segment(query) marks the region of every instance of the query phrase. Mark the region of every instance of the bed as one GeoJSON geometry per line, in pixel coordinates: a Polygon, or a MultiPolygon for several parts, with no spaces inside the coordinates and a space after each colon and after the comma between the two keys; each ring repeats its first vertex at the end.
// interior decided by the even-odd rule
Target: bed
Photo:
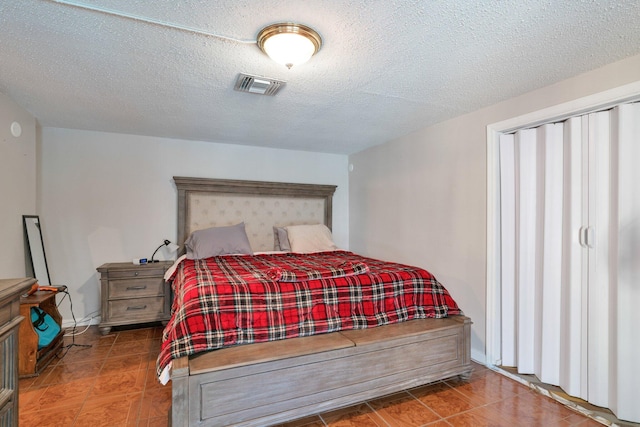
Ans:
{"type": "MultiPolygon", "coordinates": [[[[170,376],[172,391],[171,426],[267,426],[353,404],[408,388],[455,376],[468,378],[472,369],[470,357],[470,319],[463,315],[444,288],[425,270],[373,259],[331,247],[315,252],[317,242],[307,248],[308,231],[330,230],[332,223],[332,199],[336,186],[174,177],[178,195],[178,242],[190,248],[192,259],[183,259],[169,274],[174,290],[172,317],[165,330],[162,348],[158,361],[158,373],[161,378],[170,376]],[[194,238],[212,230],[235,230],[240,224],[253,254],[240,254],[211,257],[193,256],[197,242],[194,238]],[[205,308],[207,316],[201,319],[184,308],[195,304],[205,308]],[[283,229],[289,232],[288,239],[295,248],[281,247],[283,229]],[[383,280],[388,282],[395,300],[381,292],[383,280]],[[319,295],[322,302],[306,303],[310,295],[319,295]],[[224,325],[231,326],[228,332],[220,333],[224,325]],[[338,312],[360,313],[349,317],[338,312]],[[282,251],[273,253],[274,246],[282,251]]],[[[321,244],[329,245],[320,231],[321,244]]]]}

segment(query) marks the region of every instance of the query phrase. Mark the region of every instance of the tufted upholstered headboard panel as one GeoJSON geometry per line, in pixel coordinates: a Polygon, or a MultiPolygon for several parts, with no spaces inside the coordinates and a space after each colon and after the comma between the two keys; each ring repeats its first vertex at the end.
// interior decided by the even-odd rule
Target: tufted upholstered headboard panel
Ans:
{"type": "Polygon", "coordinates": [[[280,226],[323,223],[331,229],[332,221],[332,197],[337,186],[329,185],[301,184],[200,178],[173,177],[178,191],[178,244],[183,246],[190,233],[196,230],[217,226],[226,226],[244,222],[249,240],[254,252],[274,250],[273,226],[280,226]]]}

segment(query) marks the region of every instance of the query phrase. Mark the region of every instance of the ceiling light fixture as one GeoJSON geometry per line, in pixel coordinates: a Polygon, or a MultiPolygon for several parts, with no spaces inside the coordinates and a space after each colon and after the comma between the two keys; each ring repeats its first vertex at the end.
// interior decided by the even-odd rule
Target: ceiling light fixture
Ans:
{"type": "Polygon", "coordinates": [[[288,23],[280,23],[267,26],[260,31],[257,38],[257,43],[260,49],[276,62],[285,65],[290,69],[292,66],[301,64],[309,60],[313,55],[319,51],[322,45],[322,40],[319,34],[314,30],[302,24],[288,23]]]}

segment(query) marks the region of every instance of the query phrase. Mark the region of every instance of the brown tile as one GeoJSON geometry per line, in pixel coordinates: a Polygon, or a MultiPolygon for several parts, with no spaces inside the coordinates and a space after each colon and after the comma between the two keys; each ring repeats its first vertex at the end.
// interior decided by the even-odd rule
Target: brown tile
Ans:
{"type": "Polygon", "coordinates": [[[117,356],[129,355],[136,354],[148,354],[152,343],[152,339],[143,339],[139,340],[128,340],[120,341],[116,340],[111,349],[110,355],[117,356]]]}
{"type": "Polygon", "coordinates": [[[94,346],[90,347],[78,347],[69,349],[69,350],[59,362],[65,364],[71,364],[88,360],[89,359],[96,360],[104,360],[108,355],[111,349],[111,346],[94,346]]]}
{"type": "Polygon", "coordinates": [[[101,367],[100,374],[117,374],[120,372],[134,370],[146,369],[148,365],[146,355],[142,354],[135,354],[133,355],[128,355],[110,356],[106,359],[101,367]]]}
{"type": "Polygon", "coordinates": [[[564,418],[564,422],[569,423],[566,425],[570,425],[582,422],[586,419],[589,419],[586,416],[572,411],[571,412],[568,416],[564,418]]]}
{"type": "Polygon", "coordinates": [[[367,404],[361,404],[321,414],[320,417],[328,427],[377,427],[388,426],[367,404]]]}
{"type": "Polygon", "coordinates": [[[152,336],[153,338],[162,339],[163,332],[164,330],[164,326],[157,326],[151,329],[153,330],[152,336]]]}
{"type": "Polygon", "coordinates": [[[489,407],[496,410],[500,413],[501,417],[515,424],[523,425],[558,425],[560,421],[570,415],[571,411],[560,404],[547,397],[531,391],[508,398],[496,403],[489,405],[489,407]]]}
{"type": "Polygon", "coordinates": [[[153,418],[147,420],[141,419],[140,420],[138,424],[138,427],[169,427],[169,420],[168,416],[165,415],[165,416],[153,418]]]}
{"type": "Polygon", "coordinates": [[[40,382],[41,385],[50,385],[63,383],[85,378],[96,377],[100,371],[103,363],[101,360],[89,360],[85,361],[72,363],[61,363],[52,368],[48,375],[43,377],[43,378],[40,382]]]}
{"type": "Polygon", "coordinates": [[[472,403],[470,399],[449,386],[443,382],[433,384],[408,390],[411,394],[441,417],[446,417],[475,408],[480,405],[472,403]]]}
{"type": "Polygon", "coordinates": [[[160,350],[162,345],[162,338],[160,337],[154,337],[149,341],[151,341],[151,345],[150,350],[157,354],[160,350]]]}
{"type": "Polygon", "coordinates": [[[59,406],[80,405],[84,403],[95,382],[95,378],[85,378],[64,383],[56,384],[44,388],[42,392],[36,399],[32,399],[28,407],[35,411],[44,410],[58,407],[59,406]]]}
{"type": "Polygon", "coordinates": [[[147,368],[147,375],[145,383],[145,390],[171,390],[171,382],[167,383],[166,385],[162,385],[159,381],[156,374],[155,368],[155,364],[152,366],[147,368]]]}
{"type": "Polygon", "coordinates": [[[154,341],[152,341],[149,351],[145,356],[147,361],[149,365],[151,365],[155,366],[160,350],[160,345],[158,344],[156,349],[156,345],[154,341]]]}
{"type": "Polygon", "coordinates": [[[311,417],[306,417],[288,422],[280,424],[273,427],[325,427],[325,424],[319,416],[309,416],[311,417]]]}
{"type": "Polygon", "coordinates": [[[594,420],[583,414],[571,411],[571,414],[564,418],[559,425],[566,426],[594,427],[602,426],[602,424],[594,420]]]}
{"type": "Polygon", "coordinates": [[[144,391],[147,369],[142,370],[128,371],[120,372],[116,374],[111,373],[101,374],[96,380],[90,395],[91,398],[99,397],[109,395],[121,395],[127,393],[140,392],[144,391]]]}
{"type": "Polygon", "coordinates": [[[383,419],[392,427],[399,427],[403,426],[410,427],[415,427],[439,420],[442,418],[407,392],[402,392],[368,402],[369,406],[383,419]]]}
{"type": "Polygon", "coordinates": [[[109,348],[114,344],[117,337],[117,336],[113,335],[101,336],[103,335],[100,336],[95,338],[91,340],[87,340],[86,344],[92,345],[93,347],[98,348],[109,348]]]}
{"type": "Polygon", "coordinates": [[[54,412],[51,408],[46,408],[36,411],[19,411],[19,426],[36,426],[59,427],[68,427],[74,425],[74,421],[80,411],[82,405],[81,404],[56,407],[54,412]]]}
{"type": "Polygon", "coordinates": [[[142,328],[138,329],[133,329],[117,332],[116,345],[127,341],[135,341],[148,340],[153,337],[153,328],[142,328]]]}
{"type": "MultiPolygon", "coordinates": [[[[19,420],[21,426],[37,425],[74,427],[95,426],[141,426],[168,427],[171,401],[171,383],[163,387],[155,376],[155,363],[160,346],[162,327],[145,328],[122,331],[115,330],[103,337],[95,325],[73,339],[74,343],[91,345],[91,347],[70,347],[61,359],[56,359],[37,377],[19,379],[19,420]]],[[[473,363],[474,369],[468,381],[453,379],[420,387],[351,407],[308,417],[283,424],[282,427],[369,426],[405,426],[419,425],[423,427],[483,426],[532,426],[599,427],[598,422],[568,409],[554,400],[533,392],[527,387],[479,364],[473,363]]],[[[65,344],[72,343],[71,337],[65,337],[65,344]]]]}
{"type": "Polygon", "coordinates": [[[501,418],[499,413],[494,409],[483,406],[445,419],[451,426],[456,427],[512,427],[516,426],[521,427],[525,426],[517,422],[515,425],[512,421],[507,421],[501,418]]]}
{"type": "Polygon", "coordinates": [[[134,394],[123,394],[102,396],[89,399],[82,408],[75,423],[76,426],[89,426],[96,427],[100,426],[111,427],[137,425],[137,416],[141,402],[142,393],[136,393],[134,394]]]}
{"type": "MultiPolygon", "coordinates": [[[[592,419],[586,416],[582,416],[581,420],[576,420],[570,424],[568,424],[572,427],[602,427],[603,424],[592,419]]],[[[638,425],[636,424],[630,424],[633,425],[638,425]]],[[[623,424],[619,424],[617,425],[621,425],[623,424]]]]}
{"type": "Polygon", "coordinates": [[[36,381],[37,381],[38,377],[26,377],[24,378],[20,378],[19,381],[19,386],[20,390],[24,390],[28,389],[33,386],[36,381]]]}
{"type": "Polygon", "coordinates": [[[484,375],[479,375],[473,376],[469,381],[465,381],[458,379],[444,381],[454,389],[467,397],[475,406],[496,402],[511,397],[520,393],[529,392],[529,388],[521,384],[498,373],[491,372],[484,375]]]}
{"type": "Polygon", "coordinates": [[[97,328],[89,328],[87,331],[84,326],[77,328],[77,333],[75,337],[70,336],[70,329],[67,329],[67,335],[64,339],[64,345],[74,344],[81,345],[87,345],[100,346],[108,344],[110,345],[115,341],[116,335],[110,335],[104,336],[98,332],[97,328]]]}
{"type": "Polygon", "coordinates": [[[20,385],[19,392],[19,413],[28,412],[33,412],[38,410],[39,408],[34,405],[34,402],[37,402],[44,393],[46,391],[46,387],[35,388],[27,389],[22,389],[20,385]]]}
{"type": "Polygon", "coordinates": [[[490,369],[483,365],[474,361],[471,361],[471,364],[473,368],[474,372],[482,371],[485,370],[489,371],[490,369]]]}
{"type": "Polygon", "coordinates": [[[170,410],[172,401],[172,396],[170,387],[158,390],[145,390],[142,397],[141,406],[139,415],[140,419],[150,419],[164,416],[166,417],[170,410]]]}
{"type": "Polygon", "coordinates": [[[30,379],[31,387],[41,387],[46,381],[46,379],[48,376],[53,370],[57,365],[57,364],[54,365],[50,364],[37,375],[29,378],[30,379]]]}

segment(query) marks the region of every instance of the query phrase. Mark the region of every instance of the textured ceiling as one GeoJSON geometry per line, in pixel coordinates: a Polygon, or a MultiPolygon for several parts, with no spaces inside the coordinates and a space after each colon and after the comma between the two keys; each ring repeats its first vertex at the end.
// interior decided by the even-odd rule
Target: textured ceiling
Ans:
{"type": "Polygon", "coordinates": [[[1,0],[0,5],[0,90],[34,115],[42,126],[83,129],[173,138],[349,154],[399,137],[421,128],[640,53],[640,1],[568,0],[468,0],[464,1],[356,0],[301,1],[297,0],[1,0]],[[309,62],[289,70],[271,61],[252,43],[261,27],[285,20],[309,25],[323,36],[323,48],[309,62]],[[274,97],[237,92],[232,89],[239,72],[287,81],[286,86],[274,97]],[[213,35],[231,37],[239,41],[224,40],[213,35]]]}

